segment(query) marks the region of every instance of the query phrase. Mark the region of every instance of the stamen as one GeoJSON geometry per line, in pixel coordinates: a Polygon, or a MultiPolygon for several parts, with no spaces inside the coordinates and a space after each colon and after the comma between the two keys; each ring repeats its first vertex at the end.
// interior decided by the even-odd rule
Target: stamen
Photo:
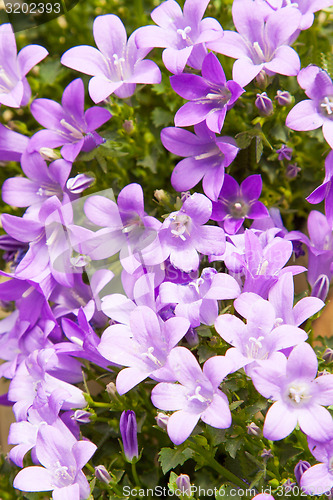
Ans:
{"type": "Polygon", "coordinates": [[[326,96],[323,100],[323,101],[320,105],[321,109],[322,107],[324,111],[325,111],[327,115],[332,115],[333,113],[333,101],[330,99],[333,99],[326,96]]]}
{"type": "Polygon", "coordinates": [[[259,58],[260,58],[261,62],[264,62],[265,60],[265,56],[261,47],[257,41],[256,40],[253,44],[254,51],[255,51],[259,58]]]}
{"type": "Polygon", "coordinates": [[[189,38],[187,34],[191,32],[191,27],[189,26],[187,26],[183,29],[177,29],[177,34],[181,35],[181,36],[184,41],[189,38]]]}
{"type": "Polygon", "coordinates": [[[75,139],[82,139],[83,137],[82,133],[76,128],[70,124],[64,119],[61,119],[60,122],[61,125],[68,130],[75,139]]]}

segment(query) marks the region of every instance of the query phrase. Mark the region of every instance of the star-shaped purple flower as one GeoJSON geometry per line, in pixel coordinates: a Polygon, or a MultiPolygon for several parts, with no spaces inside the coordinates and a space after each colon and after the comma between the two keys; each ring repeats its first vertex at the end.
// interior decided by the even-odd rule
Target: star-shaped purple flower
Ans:
{"type": "Polygon", "coordinates": [[[298,74],[300,67],[300,61],[296,51],[289,46],[289,40],[298,28],[301,20],[301,14],[298,10],[291,7],[282,8],[267,16],[267,8],[262,8],[261,3],[251,0],[234,0],[232,10],[233,19],[237,32],[225,31],[222,39],[209,43],[208,48],[217,52],[237,59],[233,67],[233,79],[244,87],[251,81],[263,70],[269,75],[278,74],[293,76],[298,74]]]}
{"type": "Polygon", "coordinates": [[[223,35],[223,30],[215,18],[206,18],[202,20],[202,17],[210,0],[186,0],[184,6],[183,13],[177,1],[171,0],[167,0],[153,10],[151,14],[152,19],[159,26],[146,26],[138,29],[136,33],[136,40],[138,47],[166,47],[162,55],[163,61],[167,69],[174,74],[178,74],[183,72],[186,63],[195,68],[200,69],[204,58],[207,53],[205,42],[220,39],[223,35]]]}
{"type": "Polygon", "coordinates": [[[179,384],[165,383],[158,384],[152,391],[151,398],[154,405],[161,410],[172,411],[177,410],[168,418],[167,429],[170,438],[174,444],[179,445],[188,438],[200,418],[204,422],[214,427],[222,429],[230,427],[232,421],[227,396],[218,388],[224,377],[232,371],[232,364],[223,356],[214,356],[206,361],[202,371],[194,355],[184,347],[177,347],[170,353],[169,363],[179,384]]]}
{"type": "Polygon", "coordinates": [[[190,74],[175,75],[170,78],[170,82],[174,91],[182,97],[190,101],[181,107],[177,112],[175,116],[175,126],[192,126],[205,120],[208,128],[213,132],[220,133],[224,122],[227,111],[232,108],[239,96],[245,91],[238,83],[232,80],[227,81],[222,67],[218,59],[213,53],[209,53],[205,58],[202,65],[202,76],[190,74]]]}
{"type": "Polygon", "coordinates": [[[272,399],[275,403],[271,406],[266,415],[263,432],[264,437],[271,440],[281,440],[290,434],[298,423],[303,432],[317,441],[326,441],[333,438],[333,419],[329,412],[321,405],[331,405],[333,401],[333,375],[323,375],[317,378],[318,361],[315,353],[309,344],[303,343],[294,348],[287,360],[282,353],[274,365],[267,364],[254,368],[251,374],[252,380],[258,392],[268,399],[272,399]]]}
{"type": "Polygon", "coordinates": [[[28,146],[28,152],[38,151],[43,147],[56,148],[62,146],[61,153],[64,159],[73,162],[82,149],[84,151],[90,151],[105,141],[95,130],[101,126],[112,117],[111,113],[106,109],[99,107],[93,107],[84,112],[84,87],[82,79],[76,79],[67,86],[64,91],[61,105],[53,100],[41,98],[32,102],[31,107],[31,112],[34,117],[47,130],[42,130],[36,133],[31,139],[28,146]]]}
{"type": "Polygon", "coordinates": [[[138,49],[135,41],[136,31],[132,34],[128,40],[125,28],[118,16],[111,14],[96,17],[93,26],[94,38],[98,49],[85,45],[74,47],[65,52],[61,59],[62,64],[85,74],[93,76],[89,83],[89,95],[95,103],[101,102],[113,93],[122,99],[132,96],[138,83],[145,84],[161,83],[161,74],[159,68],[153,61],[143,59],[151,49],[138,49]]]}
{"type": "Polygon", "coordinates": [[[17,50],[15,37],[11,24],[7,23],[0,26],[0,64],[1,68],[0,77],[0,103],[10,107],[18,108],[27,104],[31,95],[31,90],[27,80],[26,75],[31,69],[48,55],[48,51],[40,45],[29,45],[25,47],[17,54],[17,50]]]}
{"type": "Polygon", "coordinates": [[[235,234],[240,228],[246,218],[253,219],[258,219],[266,217],[269,215],[267,208],[258,199],[262,189],[262,180],[260,175],[252,175],[246,178],[239,186],[236,180],[231,176],[226,173],[222,188],[218,198],[217,202],[213,202],[212,220],[223,221],[224,230],[229,234],[235,234]]]}
{"type": "Polygon", "coordinates": [[[174,154],[181,156],[186,158],[177,164],[172,174],[171,179],[172,186],[178,191],[186,191],[192,188],[203,178],[202,184],[204,192],[211,200],[216,201],[223,184],[225,168],[229,166],[236,156],[239,150],[234,139],[230,137],[217,137],[207,126],[204,121],[194,126],[195,134],[177,127],[172,127],[164,128],[161,133],[161,140],[165,148],[174,154]]]}
{"type": "Polygon", "coordinates": [[[286,126],[293,130],[300,131],[304,131],[313,130],[322,127],[322,131],[325,139],[332,149],[333,147],[333,83],[330,77],[325,71],[314,65],[310,65],[300,71],[297,80],[300,85],[304,90],[309,99],[302,101],[295,105],[289,113],[286,119],[286,126]]]}

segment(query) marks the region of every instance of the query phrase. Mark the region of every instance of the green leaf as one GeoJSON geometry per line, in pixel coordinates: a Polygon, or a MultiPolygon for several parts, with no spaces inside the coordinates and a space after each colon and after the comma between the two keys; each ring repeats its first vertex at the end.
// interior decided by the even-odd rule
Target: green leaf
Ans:
{"type": "Polygon", "coordinates": [[[158,107],[153,110],[152,115],[151,113],[153,123],[156,127],[165,126],[166,126],[173,123],[173,114],[170,112],[161,108],[158,107]]]}
{"type": "Polygon", "coordinates": [[[183,465],[185,461],[186,461],[192,457],[195,452],[189,448],[177,447],[175,449],[167,448],[162,448],[159,454],[159,461],[164,475],[170,470],[178,466],[179,465],[183,465]]]}
{"type": "Polygon", "coordinates": [[[230,409],[231,411],[235,409],[243,403],[245,402],[243,400],[239,400],[239,401],[232,402],[230,405],[230,409]]]}
{"type": "Polygon", "coordinates": [[[226,450],[233,459],[235,458],[238,450],[242,447],[243,441],[242,437],[237,437],[239,438],[230,438],[226,443],[225,448],[226,450]]]}

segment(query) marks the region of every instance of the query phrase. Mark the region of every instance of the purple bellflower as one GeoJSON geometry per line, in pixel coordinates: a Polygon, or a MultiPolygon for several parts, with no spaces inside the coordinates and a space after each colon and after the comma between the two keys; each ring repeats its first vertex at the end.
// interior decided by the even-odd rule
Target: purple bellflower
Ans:
{"type": "Polygon", "coordinates": [[[332,6],[332,0],[299,0],[296,2],[290,2],[290,0],[266,0],[267,3],[275,10],[285,7],[289,5],[296,8],[300,11],[302,15],[299,26],[299,30],[305,30],[311,27],[314,21],[314,13],[322,9],[332,6]]]}
{"type": "Polygon", "coordinates": [[[325,199],[325,214],[328,222],[333,230],[333,150],[328,155],[325,160],[325,178],[322,184],[317,188],[306,198],[309,203],[314,204],[319,203],[325,199]]]}
{"type": "Polygon", "coordinates": [[[211,219],[222,222],[225,231],[229,234],[235,234],[240,228],[246,218],[253,219],[258,219],[266,217],[269,215],[267,208],[258,199],[262,189],[262,181],[260,175],[252,175],[246,178],[239,186],[236,180],[231,176],[226,174],[222,188],[218,198],[217,202],[213,202],[213,209],[211,219]]]}
{"type": "Polygon", "coordinates": [[[201,19],[207,7],[209,0],[186,0],[184,6],[183,13],[177,1],[171,0],[167,0],[153,10],[151,14],[152,19],[159,26],[146,26],[138,29],[136,33],[136,42],[139,47],[165,47],[162,56],[164,64],[171,73],[178,74],[183,72],[186,63],[196,69],[200,69],[203,59],[207,53],[205,46],[205,42],[220,39],[223,35],[223,31],[216,19],[210,18],[201,19]]]}
{"type": "Polygon", "coordinates": [[[304,90],[309,99],[301,101],[292,108],[286,119],[286,126],[293,130],[300,131],[304,131],[313,130],[322,127],[322,131],[325,139],[332,149],[333,145],[333,84],[331,79],[325,71],[315,65],[311,65],[301,70],[297,78],[300,85],[304,90]]]}
{"type": "Polygon", "coordinates": [[[5,203],[18,207],[25,207],[33,205],[35,208],[39,208],[45,200],[52,196],[56,195],[61,201],[67,180],[71,170],[72,164],[66,160],[60,159],[53,162],[48,166],[39,153],[25,153],[22,156],[21,162],[22,170],[28,178],[20,177],[9,178],[4,183],[2,189],[2,198],[5,203]]]}
{"type": "Polygon", "coordinates": [[[267,9],[263,9],[259,3],[251,0],[234,0],[232,8],[233,19],[237,32],[225,31],[222,39],[209,43],[208,48],[217,52],[237,59],[233,67],[233,79],[244,87],[255,78],[261,71],[265,71],[268,75],[280,74],[292,76],[297,75],[300,69],[300,60],[295,50],[288,45],[289,39],[299,27],[301,14],[297,9],[286,7],[273,12],[267,17],[267,9]]]}
{"type": "Polygon", "coordinates": [[[236,156],[239,150],[234,139],[230,137],[217,137],[207,126],[204,121],[194,126],[195,134],[177,127],[172,127],[164,128],[161,133],[161,140],[165,148],[172,153],[186,158],[180,161],[176,166],[172,174],[171,179],[172,186],[179,192],[188,190],[192,188],[203,178],[202,184],[204,192],[211,200],[216,201],[223,184],[225,168],[229,166],[236,156]]]}
{"type": "Polygon", "coordinates": [[[53,491],[52,496],[53,500],[83,500],[87,499],[90,493],[90,486],[84,474],[81,470],[94,453],[97,448],[94,444],[87,440],[77,441],[73,444],[71,440],[58,429],[52,426],[45,424],[40,427],[37,438],[36,447],[36,455],[39,461],[42,466],[33,466],[25,468],[17,474],[13,482],[14,487],[22,491],[53,491]]]}
{"type": "Polygon", "coordinates": [[[148,377],[158,380],[174,380],[173,374],[166,365],[169,353],[185,335],[190,325],[189,321],[184,318],[173,317],[164,322],[148,306],[139,306],[130,314],[130,326],[119,324],[110,326],[104,332],[98,350],[104,357],[113,363],[129,367],[122,370],[117,376],[116,385],[118,393],[122,395],[148,377]]]}
{"type": "Polygon", "coordinates": [[[218,315],[218,300],[224,300],[236,298],[240,293],[240,287],[233,277],[223,273],[219,273],[213,268],[204,268],[199,279],[194,280],[187,284],[178,284],[170,282],[166,282],[162,283],[159,289],[159,296],[162,303],[166,303],[177,304],[175,308],[175,315],[188,318],[192,327],[197,327],[202,323],[208,325],[213,325],[218,315]]]}
{"type": "Polygon", "coordinates": [[[202,371],[194,355],[186,347],[176,347],[170,354],[170,366],[179,384],[165,383],[160,383],[152,390],[151,397],[154,406],[165,411],[175,411],[168,420],[167,427],[168,434],[173,443],[178,445],[184,442],[190,435],[200,418],[203,422],[214,427],[222,429],[230,427],[232,421],[227,397],[218,387],[226,375],[232,371],[232,364],[223,356],[214,356],[205,362],[202,371]]]}
{"type": "Polygon", "coordinates": [[[240,314],[245,315],[247,322],[246,324],[234,315],[228,314],[223,314],[218,317],[215,322],[215,327],[220,336],[226,341],[233,346],[226,352],[226,357],[234,362],[234,371],[247,365],[247,370],[251,368],[250,375],[254,367],[263,362],[273,364],[273,360],[277,357],[277,351],[290,347],[305,341],[307,337],[306,331],[291,325],[281,325],[280,321],[276,321],[276,315],[273,306],[267,301],[258,296],[256,301],[251,297],[256,294],[242,294],[234,303],[235,308],[240,314]]]}
{"type": "Polygon", "coordinates": [[[139,457],[138,447],[137,432],[137,427],[136,416],[134,411],[129,410],[123,412],[120,418],[119,426],[123,444],[124,453],[126,458],[128,462],[132,462],[139,457]]]}
{"type": "Polygon", "coordinates": [[[307,469],[302,475],[300,482],[301,489],[308,495],[320,495],[324,494],[329,497],[330,492],[333,487],[333,475],[332,471],[333,455],[332,451],[333,449],[333,439],[323,442],[319,442],[309,438],[308,441],[309,449],[312,454],[320,463],[317,464],[307,469]]]}
{"type": "Polygon", "coordinates": [[[65,52],[61,59],[62,64],[85,74],[93,76],[89,83],[89,95],[95,103],[103,101],[113,93],[122,99],[133,95],[137,84],[146,84],[161,83],[161,74],[159,68],[153,61],[143,59],[151,49],[138,49],[135,41],[136,31],[131,35],[128,41],[125,28],[118,16],[111,14],[96,17],[93,26],[93,34],[98,49],[86,45],[74,47],[65,52]]]}
{"type": "MultiPolygon", "coordinates": [[[[117,203],[103,196],[98,195],[89,197],[85,203],[84,210],[89,220],[95,224],[105,228],[92,234],[87,244],[82,244],[83,251],[93,259],[99,260],[109,257],[120,251],[120,260],[122,265],[129,273],[133,273],[140,265],[142,256],[141,250],[149,246],[157,238],[157,232],[162,226],[161,222],[153,217],[147,215],[144,209],[144,201],[142,188],[139,184],[133,183],[126,186],[121,191],[118,196],[117,203]]],[[[163,258],[157,263],[161,263],[164,259],[163,258]]]]}
{"type": "MultiPolygon", "coordinates": [[[[308,217],[307,225],[309,237],[298,231],[293,231],[289,233],[288,238],[293,239],[298,239],[307,245],[308,249],[308,266],[307,279],[313,290],[325,275],[329,283],[333,276],[333,270],[331,267],[333,256],[333,235],[332,230],[325,215],[317,211],[311,211],[308,217]]],[[[321,296],[324,300],[326,298],[321,296]]]]}
{"type": "Polygon", "coordinates": [[[205,58],[202,65],[202,76],[190,74],[175,75],[170,78],[170,82],[174,91],[189,102],[182,106],[177,112],[175,116],[175,126],[192,126],[205,120],[209,130],[216,133],[220,133],[224,122],[227,111],[231,109],[244,90],[239,84],[232,80],[227,81],[222,67],[218,59],[213,53],[209,53],[205,58]]]}
{"type": "Polygon", "coordinates": [[[29,141],[28,137],[18,133],[0,124],[0,153],[1,161],[20,161],[22,153],[26,150],[29,141]]]}
{"type": "Polygon", "coordinates": [[[83,81],[78,78],[70,83],[64,90],[61,104],[49,99],[37,99],[32,102],[31,107],[31,112],[34,117],[46,130],[42,130],[36,133],[30,140],[28,147],[28,152],[39,151],[43,147],[56,148],[62,146],[61,153],[64,159],[71,162],[75,160],[80,151],[90,151],[104,142],[104,140],[95,130],[101,126],[112,117],[111,113],[106,109],[99,107],[93,107],[84,112],[84,88],[83,81]]]}
{"type": "Polygon", "coordinates": [[[269,292],[268,297],[269,302],[273,305],[276,313],[277,321],[280,320],[280,324],[286,324],[298,326],[315,314],[324,307],[325,303],[317,297],[305,297],[300,300],[293,307],[294,299],[294,285],[292,273],[287,272],[281,276],[276,284],[272,286],[269,292]]]}
{"type": "Polygon", "coordinates": [[[17,50],[15,37],[11,24],[7,23],[0,26],[0,63],[1,67],[0,78],[0,103],[10,107],[18,108],[27,104],[31,95],[31,90],[27,80],[26,75],[31,69],[48,55],[47,50],[39,45],[29,45],[25,47],[17,54],[17,50]]]}
{"type": "Polygon", "coordinates": [[[201,194],[196,193],[186,199],[182,207],[179,211],[171,213],[164,222],[159,232],[159,240],[162,246],[163,260],[170,256],[170,261],[173,266],[186,272],[197,270],[199,266],[199,252],[205,255],[217,254],[219,255],[223,253],[225,249],[225,238],[223,229],[215,226],[208,225],[204,225],[209,219],[211,215],[212,203],[208,198],[201,194]]]}
{"type": "Polygon", "coordinates": [[[271,440],[281,440],[290,434],[298,423],[302,431],[310,437],[318,441],[326,441],[333,438],[333,419],[329,412],[321,405],[331,405],[333,401],[333,376],[329,374],[316,378],[318,363],[317,357],[310,345],[304,342],[293,349],[287,360],[281,352],[275,364],[266,364],[260,367],[255,367],[251,373],[252,380],[259,393],[275,402],[269,409],[266,415],[263,431],[264,437],[271,440]]]}
{"type": "Polygon", "coordinates": [[[310,463],[308,461],[300,460],[296,465],[294,469],[294,473],[297,483],[300,484],[301,478],[305,471],[311,467],[310,463]]]}

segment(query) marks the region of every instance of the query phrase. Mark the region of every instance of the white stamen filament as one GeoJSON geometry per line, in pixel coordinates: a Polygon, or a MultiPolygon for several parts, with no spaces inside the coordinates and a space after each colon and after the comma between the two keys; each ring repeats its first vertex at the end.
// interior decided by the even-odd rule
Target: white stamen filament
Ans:
{"type": "Polygon", "coordinates": [[[61,119],[60,122],[61,125],[68,130],[75,139],[82,139],[83,137],[82,133],[76,128],[70,124],[64,119],[61,119]]]}
{"type": "Polygon", "coordinates": [[[256,53],[259,57],[262,63],[263,62],[265,61],[265,56],[261,47],[257,41],[256,41],[253,43],[253,47],[256,53]]]}
{"type": "Polygon", "coordinates": [[[113,64],[116,70],[117,75],[120,81],[121,79],[121,81],[125,80],[124,73],[124,68],[125,58],[121,57],[119,57],[115,52],[112,57],[113,57],[113,64]]]}
{"type": "Polygon", "coordinates": [[[155,365],[162,366],[162,363],[158,360],[156,356],[153,355],[154,350],[154,346],[153,348],[152,346],[148,348],[147,352],[143,353],[142,352],[142,356],[144,356],[153,361],[155,365]]]}

